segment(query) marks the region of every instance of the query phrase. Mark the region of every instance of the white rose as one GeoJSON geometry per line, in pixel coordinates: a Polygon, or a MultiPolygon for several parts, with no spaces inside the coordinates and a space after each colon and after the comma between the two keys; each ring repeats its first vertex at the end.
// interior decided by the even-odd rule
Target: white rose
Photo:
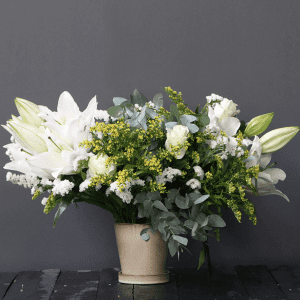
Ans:
{"type": "Polygon", "coordinates": [[[228,99],[224,98],[219,105],[217,102],[214,109],[215,116],[219,118],[219,122],[228,117],[232,117],[238,113],[238,112],[236,109],[237,104],[233,103],[233,101],[228,99]]]}
{"type": "Polygon", "coordinates": [[[116,165],[114,164],[109,165],[111,166],[106,167],[105,165],[106,159],[107,161],[108,156],[104,154],[101,154],[98,158],[95,154],[95,156],[90,157],[88,165],[90,174],[93,177],[97,175],[98,174],[104,174],[113,175],[114,171],[115,173],[116,165]]]}
{"type": "MultiPolygon", "coordinates": [[[[167,139],[165,143],[165,147],[170,151],[171,151],[171,149],[170,145],[175,146],[177,146],[178,142],[180,144],[184,143],[187,139],[187,136],[189,132],[189,130],[186,126],[180,125],[176,125],[172,128],[174,129],[167,128],[167,139]]],[[[186,151],[183,147],[178,153],[176,156],[177,159],[181,159],[185,154],[186,151]]]]}

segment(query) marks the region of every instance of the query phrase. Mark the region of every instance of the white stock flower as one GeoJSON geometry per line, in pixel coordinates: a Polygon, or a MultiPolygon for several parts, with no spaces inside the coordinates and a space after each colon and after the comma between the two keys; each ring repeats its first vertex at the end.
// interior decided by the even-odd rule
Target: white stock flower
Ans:
{"type": "MultiPolygon", "coordinates": [[[[167,129],[167,138],[165,144],[165,148],[166,146],[167,150],[171,151],[171,149],[170,145],[175,146],[176,146],[185,142],[187,140],[187,136],[189,132],[189,130],[187,127],[187,126],[180,125],[176,125],[172,128],[174,129],[169,128],[165,128],[167,129]]],[[[175,157],[178,159],[180,159],[184,157],[186,151],[185,148],[182,148],[178,153],[175,157]]]]}
{"type": "Polygon", "coordinates": [[[200,177],[200,180],[203,180],[205,174],[203,169],[199,166],[195,166],[193,167],[195,172],[197,175],[198,176],[200,177]]]}
{"type": "Polygon", "coordinates": [[[70,182],[69,180],[65,180],[61,181],[60,179],[55,179],[53,183],[53,187],[52,189],[53,195],[59,195],[64,196],[70,192],[74,186],[74,183],[70,182]]]}
{"type": "Polygon", "coordinates": [[[192,189],[196,189],[197,187],[197,189],[201,188],[201,184],[197,179],[193,178],[189,180],[186,184],[186,185],[191,187],[192,189]]]}
{"type": "Polygon", "coordinates": [[[44,197],[41,202],[43,204],[41,205],[46,205],[48,200],[48,198],[44,197]]]}

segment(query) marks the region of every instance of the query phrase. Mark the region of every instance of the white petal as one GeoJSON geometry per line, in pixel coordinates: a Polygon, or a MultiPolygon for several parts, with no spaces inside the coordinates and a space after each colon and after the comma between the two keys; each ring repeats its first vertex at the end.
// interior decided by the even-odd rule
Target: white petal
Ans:
{"type": "Polygon", "coordinates": [[[259,165],[263,168],[264,168],[270,163],[271,159],[272,153],[265,153],[267,154],[262,154],[259,161],[259,165]]]}
{"type": "Polygon", "coordinates": [[[66,121],[64,123],[68,120],[72,118],[76,118],[80,116],[80,111],[78,106],[69,92],[65,91],[60,96],[58,102],[57,110],[61,118],[62,118],[66,121]]]}
{"type": "Polygon", "coordinates": [[[286,176],[286,173],[282,170],[278,168],[270,168],[258,174],[264,173],[269,174],[273,182],[273,184],[277,184],[278,182],[278,180],[285,180],[286,176]]]}
{"type": "Polygon", "coordinates": [[[228,137],[236,134],[240,126],[240,122],[237,118],[233,117],[227,117],[220,122],[220,126],[221,130],[225,131],[225,132],[228,137]]]}

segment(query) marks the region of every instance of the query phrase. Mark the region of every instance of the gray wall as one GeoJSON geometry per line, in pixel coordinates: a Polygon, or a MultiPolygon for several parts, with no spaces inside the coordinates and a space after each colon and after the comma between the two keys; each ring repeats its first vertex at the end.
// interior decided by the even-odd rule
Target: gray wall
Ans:
{"type": "MultiPolygon", "coordinates": [[[[93,96],[97,95],[99,109],[106,109],[113,106],[112,98],[118,96],[128,97],[136,88],[150,99],[164,87],[169,86],[183,93],[183,97],[193,111],[199,103],[203,105],[206,100],[205,96],[215,93],[233,100],[241,111],[239,118],[247,122],[258,115],[274,111],[275,115],[269,130],[282,127],[299,125],[300,65],[299,15],[300,2],[271,0],[259,1],[202,1],[155,1],[134,0],[120,1],[70,1],[15,1],[0,1],[0,44],[1,124],[5,124],[12,114],[18,115],[14,102],[15,97],[20,97],[55,110],[59,96],[65,90],[70,92],[82,111],[93,96]]],[[[31,191],[5,181],[6,170],[1,169],[0,252],[0,271],[35,270],[50,268],[59,268],[63,270],[86,269],[100,270],[104,268],[120,266],[117,251],[112,214],[97,207],[81,204],[78,210],[74,205],[67,209],[53,230],[54,211],[45,216],[40,200],[31,201],[31,191]]],[[[300,134],[284,148],[272,156],[272,162],[276,161],[287,174],[287,180],[278,183],[277,188],[288,195],[290,203],[278,196],[251,197],[257,209],[258,225],[254,226],[244,214],[240,225],[230,211],[224,213],[227,225],[221,232],[220,244],[213,237],[209,240],[212,263],[222,265],[251,264],[299,264],[300,161],[299,156],[300,134]]],[[[168,266],[197,266],[202,243],[189,238],[188,248],[193,256],[186,251],[178,258],[169,256],[168,266]]],[[[1,128],[0,133],[2,146],[10,142],[8,132],[1,128]]],[[[3,147],[0,158],[0,165],[4,166],[9,160],[3,147]]],[[[169,109],[170,103],[165,95],[165,108],[169,109]]]]}

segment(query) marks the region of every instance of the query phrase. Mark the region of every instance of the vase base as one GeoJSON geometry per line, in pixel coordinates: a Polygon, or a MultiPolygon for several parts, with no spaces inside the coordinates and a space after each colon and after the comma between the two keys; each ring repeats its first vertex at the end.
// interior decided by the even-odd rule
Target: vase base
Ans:
{"type": "Polygon", "coordinates": [[[169,282],[169,275],[170,271],[167,270],[166,273],[165,273],[158,275],[125,275],[121,273],[123,272],[118,272],[118,280],[120,283],[131,284],[158,284],[165,283],[169,282]]]}

